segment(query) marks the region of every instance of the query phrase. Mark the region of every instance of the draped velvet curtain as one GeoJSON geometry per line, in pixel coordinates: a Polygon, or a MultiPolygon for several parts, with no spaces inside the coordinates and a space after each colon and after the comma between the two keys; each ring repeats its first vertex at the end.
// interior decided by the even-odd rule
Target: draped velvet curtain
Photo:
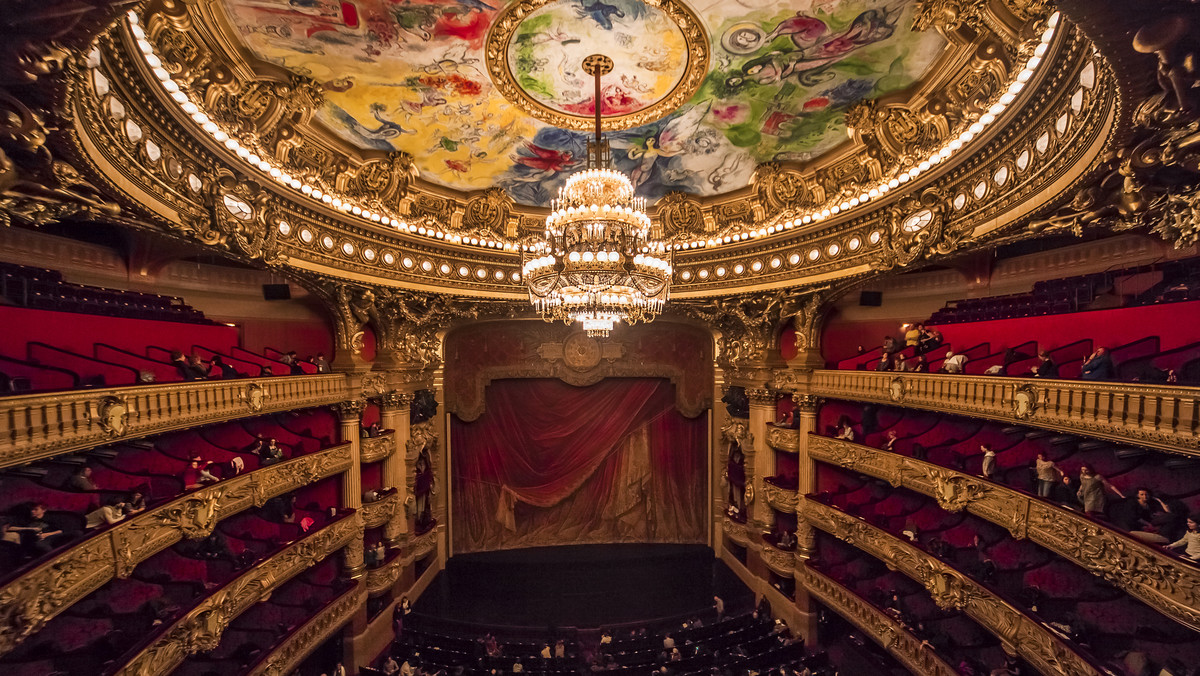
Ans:
{"type": "Polygon", "coordinates": [[[577,387],[552,379],[497,380],[487,387],[485,413],[470,424],[452,417],[453,533],[456,552],[567,544],[611,542],[704,542],[705,453],[707,426],[703,417],[688,420],[675,409],[674,385],[664,379],[608,379],[587,387],[577,387]]]}

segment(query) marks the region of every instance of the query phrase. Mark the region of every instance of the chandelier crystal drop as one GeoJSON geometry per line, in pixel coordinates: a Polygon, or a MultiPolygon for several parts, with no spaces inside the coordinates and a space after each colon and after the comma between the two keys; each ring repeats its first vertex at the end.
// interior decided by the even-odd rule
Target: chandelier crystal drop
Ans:
{"type": "Polygon", "coordinates": [[[593,55],[584,60],[584,70],[595,78],[596,140],[589,142],[587,168],[570,176],[551,205],[552,211],[545,223],[544,239],[524,253],[522,271],[532,304],[545,321],[580,322],[589,337],[607,337],[619,320],[631,324],[651,321],[661,312],[668,297],[673,268],[671,251],[665,243],[651,238],[651,221],[645,213],[645,200],[634,196],[634,187],[626,175],[611,168],[608,144],[601,137],[600,76],[612,70],[613,63],[607,56],[593,55]]]}

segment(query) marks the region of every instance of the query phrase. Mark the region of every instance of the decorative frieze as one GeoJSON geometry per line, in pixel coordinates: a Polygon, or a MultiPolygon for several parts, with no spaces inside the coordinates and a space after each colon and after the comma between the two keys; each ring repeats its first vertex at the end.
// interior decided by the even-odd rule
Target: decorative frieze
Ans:
{"type": "Polygon", "coordinates": [[[395,436],[393,431],[388,430],[376,437],[362,438],[360,444],[360,461],[365,464],[382,461],[391,455],[396,449],[395,436]]]}
{"type": "Polygon", "coordinates": [[[890,373],[843,370],[816,371],[811,381],[811,392],[825,398],[872,402],[967,415],[1107,439],[1191,455],[1200,455],[1200,391],[1195,388],[1124,383],[1013,378],[959,374],[905,374],[902,378],[890,373]]]}
{"type": "Polygon", "coordinates": [[[366,528],[373,528],[385,525],[398,513],[401,508],[400,496],[398,492],[394,492],[377,501],[363,504],[361,511],[364,524],[366,528]]]}
{"type": "Polygon", "coordinates": [[[1007,649],[1019,655],[1042,673],[1070,676],[1099,676],[1104,672],[1086,656],[1074,650],[1073,646],[1041,623],[945,563],[919,549],[864,521],[823,504],[809,501],[804,516],[813,525],[883,561],[890,568],[901,572],[923,585],[940,608],[964,611],[1000,639],[1007,649]]]}
{"type": "Polygon", "coordinates": [[[331,404],[345,398],[345,377],[339,374],[156,384],[96,390],[80,390],[5,397],[0,400],[0,467],[9,467],[118,440],[131,439],[240,418],[331,404]]]}
{"type": "Polygon", "coordinates": [[[376,568],[369,568],[366,572],[366,584],[369,596],[377,596],[385,593],[391,589],[400,576],[405,566],[411,563],[405,557],[397,556],[390,561],[376,568]]]}
{"type": "Polygon", "coordinates": [[[805,566],[797,568],[797,580],[824,605],[851,622],[918,676],[957,676],[958,672],[946,662],[930,647],[908,631],[904,626],[873,606],[864,599],[824,574],[805,566]]]}
{"type": "Polygon", "coordinates": [[[0,654],[5,653],[39,630],[59,613],[114,578],[127,578],[139,563],[183,539],[200,539],[210,534],[217,523],[251,506],[261,506],[269,499],[317,480],[346,471],[350,466],[350,445],[342,445],[234,477],[187,494],[181,498],[128,519],[71,548],[0,589],[0,654]]]}
{"type": "Polygon", "coordinates": [[[769,482],[764,481],[762,484],[762,492],[770,506],[779,511],[787,513],[791,513],[795,511],[798,500],[796,490],[779,487],[769,482]]]}
{"type": "Polygon", "coordinates": [[[224,630],[236,617],[267,597],[279,586],[346,545],[360,532],[361,524],[356,515],[345,517],[295,542],[274,556],[260,563],[214,592],[194,607],[185,616],[160,631],[157,639],[118,672],[122,676],[155,676],[170,673],[189,655],[213,650],[218,646],[224,630]]]}
{"type": "Polygon", "coordinates": [[[814,459],[887,480],[891,483],[934,497],[943,508],[950,511],[967,511],[1004,527],[1016,538],[1027,538],[1113,583],[1182,624],[1200,631],[1200,571],[1188,563],[1077,513],[996,483],[926,462],[845,441],[812,435],[809,439],[810,453],[814,459]]]}
{"type": "Polygon", "coordinates": [[[767,444],[771,447],[777,450],[790,453],[797,453],[799,450],[799,435],[796,429],[768,426],[766,438],[767,444]]]}

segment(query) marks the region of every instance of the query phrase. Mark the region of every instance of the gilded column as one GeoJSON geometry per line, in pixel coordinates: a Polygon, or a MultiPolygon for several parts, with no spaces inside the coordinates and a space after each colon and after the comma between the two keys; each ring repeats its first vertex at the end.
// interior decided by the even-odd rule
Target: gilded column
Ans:
{"type": "MultiPolygon", "coordinates": [[[[366,404],[365,400],[354,399],[338,403],[335,408],[340,420],[342,441],[350,445],[351,464],[342,477],[341,494],[341,508],[360,510],[362,505],[361,456],[361,417],[366,404]]],[[[358,536],[346,546],[344,552],[346,573],[352,578],[362,577],[365,573],[365,565],[363,555],[363,539],[361,529],[358,536]]]]}
{"type": "Polygon", "coordinates": [[[812,527],[804,518],[805,496],[816,489],[816,464],[809,454],[808,447],[809,434],[817,430],[817,413],[820,400],[813,394],[794,394],[792,398],[796,405],[795,413],[798,424],[798,497],[796,509],[797,517],[797,556],[804,560],[811,558],[814,548],[814,536],[812,527]]]}
{"type": "Polygon", "coordinates": [[[396,489],[400,507],[385,526],[384,535],[386,543],[389,547],[398,547],[407,533],[407,519],[404,507],[409,497],[407,475],[408,470],[406,460],[411,420],[410,409],[414,396],[411,392],[389,392],[380,397],[381,411],[381,424],[387,429],[394,430],[393,437],[395,447],[390,455],[383,461],[383,481],[387,487],[396,489]]]}
{"type": "Polygon", "coordinates": [[[755,453],[753,476],[747,477],[752,486],[755,498],[750,514],[760,527],[770,530],[774,525],[774,515],[770,505],[764,496],[763,485],[765,478],[776,475],[776,465],[774,452],[766,443],[768,427],[776,418],[775,392],[765,388],[753,388],[746,391],[750,404],[749,408],[750,414],[749,422],[755,453]]]}

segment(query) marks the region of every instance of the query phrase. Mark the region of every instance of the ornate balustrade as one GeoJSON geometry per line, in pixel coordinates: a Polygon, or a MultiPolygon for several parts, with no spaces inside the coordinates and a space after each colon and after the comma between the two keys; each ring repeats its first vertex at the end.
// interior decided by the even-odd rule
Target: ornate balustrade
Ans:
{"type": "Polygon", "coordinates": [[[366,588],[370,596],[375,596],[385,593],[390,590],[399,578],[404,568],[412,563],[413,558],[399,555],[395,555],[392,559],[377,567],[368,569],[366,575],[366,588]]]}
{"type": "Polygon", "coordinates": [[[1006,528],[1017,538],[1027,538],[1121,587],[1151,606],[1193,629],[1200,630],[1200,567],[1175,557],[1077,513],[1005,486],[923,461],[841,440],[814,435],[809,436],[808,450],[811,458],[886,480],[894,486],[902,486],[935,498],[940,506],[949,511],[966,510],[1006,528]]]}
{"type": "Polygon", "coordinates": [[[797,453],[799,444],[799,433],[797,429],[770,426],[767,428],[766,441],[768,446],[777,450],[792,453],[797,453]]]}
{"type": "Polygon", "coordinates": [[[794,512],[798,501],[797,490],[778,486],[769,482],[765,481],[762,484],[762,492],[769,504],[775,509],[784,512],[794,512]]]}
{"type": "Polygon", "coordinates": [[[269,499],[320,479],[346,471],[351,466],[350,445],[345,444],[237,476],[188,493],[175,500],[130,518],[79,543],[0,589],[0,654],[6,653],[41,628],[59,613],[114,578],[127,578],[139,563],[185,538],[196,539],[208,536],[220,521],[252,506],[261,506],[269,499]]]}
{"type": "MultiPolygon", "coordinates": [[[[807,382],[807,393],[827,398],[863,401],[947,412],[1057,430],[1192,455],[1200,455],[1200,388],[1108,382],[1056,380],[964,375],[895,373],[842,370],[819,370],[807,382]]],[[[789,372],[780,372],[775,383],[784,390],[803,386],[804,380],[789,372]]]]}
{"type": "Polygon", "coordinates": [[[248,676],[285,676],[292,673],[311,652],[323,643],[351,618],[356,610],[365,602],[367,593],[366,586],[360,583],[348,590],[290,634],[286,639],[251,668],[248,676]]]}
{"type": "Polygon", "coordinates": [[[362,463],[372,463],[384,460],[392,454],[395,450],[395,432],[392,430],[388,430],[376,437],[361,438],[360,457],[362,463]]]}
{"type": "Polygon", "coordinates": [[[809,567],[800,567],[800,581],[809,592],[826,606],[855,625],[866,635],[886,650],[913,673],[922,676],[957,676],[958,672],[912,634],[903,626],[856,594],[831,578],[809,567]]]}
{"type": "Polygon", "coordinates": [[[244,417],[331,404],[347,398],[346,378],[340,374],[159,384],[94,390],[67,391],[0,398],[0,468],[23,464],[39,459],[124,439],[134,438],[244,417]]]}
{"type": "Polygon", "coordinates": [[[1105,672],[1045,625],[943,562],[921,550],[864,521],[813,500],[806,500],[804,516],[809,523],[881,560],[890,568],[901,572],[925,586],[939,607],[964,611],[1000,639],[1009,650],[1019,654],[1040,672],[1065,676],[1097,676],[1105,672]]]}
{"type": "Polygon", "coordinates": [[[382,526],[389,522],[402,506],[400,501],[398,492],[393,489],[390,494],[374,502],[362,504],[361,511],[365,527],[370,528],[382,526]]]}
{"type": "Polygon", "coordinates": [[[215,649],[219,644],[223,632],[232,620],[266,597],[280,585],[346,545],[361,534],[361,520],[356,513],[341,518],[295,542],[282,551],[260,563],[206,597],[181,618],[170,625],[162,627],[156,638],[117,673],[123,676],[154,676],[171,673],[188,655],[215,649]]]}

